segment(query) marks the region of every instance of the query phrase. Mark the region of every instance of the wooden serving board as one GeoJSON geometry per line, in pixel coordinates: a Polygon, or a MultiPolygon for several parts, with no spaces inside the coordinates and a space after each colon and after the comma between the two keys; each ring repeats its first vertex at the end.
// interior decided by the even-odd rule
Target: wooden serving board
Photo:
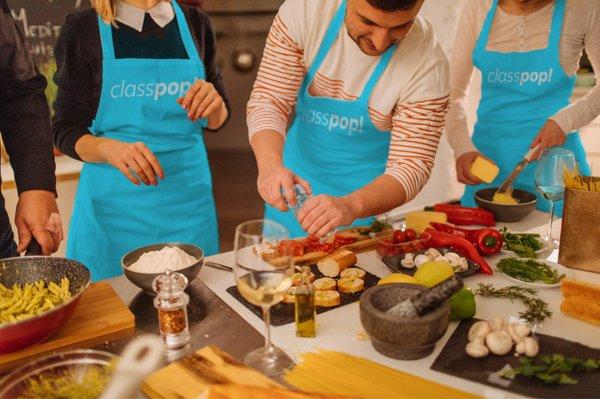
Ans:
{"type": "MultiPolygon", "coordinates": [[[[360,232],[370,232],[369,227],[354,227],[339,231],[334,235],[345,237],[352,237],[358,239],[353,243],[341,246],[335,251],[343,250],[347,250],[356,254],[370,251],[376,248],[377,240],[360,232]]],[[[306,253],[301,256],[296,256],[292,258],[295,265],[310,265],[314,264],[323,258],[331,254],[330,252],[319,251],[306,253]]],[[[378,233],[381,239],[387,238],[392,236],[393,230],[378,233]]],[[[278,265],[278,258],[276,257],[266,261],[275,265],[278,265]]],[[[303,240],[307,237],[302,237],[293,240],[303,240]]]]}
{"type": "Polygon", "coordinates": [[[272,380],[255,370],[244,365],[226,353],[213,346],[208,346],[167,366],[146,378],[142,385],[142,391],[152,399],[169,399],[198,398],[203,391],[212,384],[239,384],[265,388],[283,388],[280,384],[272,380]]]}
{"type": "Polygon", "coordinates": [[[89,348],[132,335],[135,331],[135,317],[109,284],[101,282],[91,285],[82,295],[73,315],[67,322],[55,335],[45,342],[30,347],[20,351],[0,355],[0,374],[35,358],[61,350],[72,348],[89,348]]]}

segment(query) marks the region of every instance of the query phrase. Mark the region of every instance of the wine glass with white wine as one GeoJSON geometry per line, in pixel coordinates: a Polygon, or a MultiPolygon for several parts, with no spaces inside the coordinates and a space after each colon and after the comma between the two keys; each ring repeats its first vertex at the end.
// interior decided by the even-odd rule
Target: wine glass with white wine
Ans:
{"type": "Polygon", "coordinates": [[[565,191],[564,176],[563,174],[565,169],[572,170],[576,170],[576,160],[573,152],[562,148],[551,148],[543,151],[536,169],[535,180],[537,190],[550,202],[550,219],[548,225],[547,233],[543,239],[546,245],[550,248],[556,249],[559,245],[559,241],[553,236],[552,231],[555,203],[563,200],[565,191]]]}
{"type": "Polygon", "coordinates": [[[293,260],[291,254],[282,254],[275,250],[279,243],[289,237],[289,233],[285,227],[270,220],[263,219],[242,223],[236,229],[234,245],[235,257],[234,274],[238,290],[245,299],[251,303],[261,307],[266,327],[265,346],[249,353],[244,360],[245,364],[254,368],[268,376],[279,375],[292,366],[292,362],[282,350],[273,346],[270,337],[270,308],[281,301],[292,285],[292,277],[294,270],[293,260]]]}

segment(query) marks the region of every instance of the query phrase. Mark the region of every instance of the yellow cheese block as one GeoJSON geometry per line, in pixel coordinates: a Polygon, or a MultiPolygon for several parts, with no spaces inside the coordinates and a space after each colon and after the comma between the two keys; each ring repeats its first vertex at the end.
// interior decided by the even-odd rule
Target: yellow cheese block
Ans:
{"type": "Polygon", "coordinates": [[[472,174],[486,183],[491,183],[495,179],[499,172],[498,166],[484,158],[478,156],[471,166],[471,170],[470,170],[472,174]]]}
{"type": "Polygon", "coordinates": [[[421,234],[425,229],[430,227],[430,222],[447,223],[447,216],[445,213],[428,211],[417,211],[411,212],[406,216],[406,226],[415,230],[421,234]]]}

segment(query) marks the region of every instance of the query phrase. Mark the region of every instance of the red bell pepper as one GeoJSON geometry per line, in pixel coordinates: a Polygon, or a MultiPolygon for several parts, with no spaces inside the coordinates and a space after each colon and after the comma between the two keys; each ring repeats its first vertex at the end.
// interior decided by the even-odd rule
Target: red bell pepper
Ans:
{"type": "Polygon", "coordinates": [[[467,239],[470,242],[475,245],[480,254],[484,256],[491,255],[499,252],[502,247],[503,242],[501,233],[497,230],[492,228],[476,229],[468,229],[460,228],[446,224],[440,223],[432,222],[431,225],[435,230],[443,232],[467,239]]]}
{"type": "Polygon", "coordinates": [[[464,238],[436,230],[432,228],[427,228],[425,231],[432,237],[427,241],[426,245],[430,247],[435,247],[439,248],[444,247],[451,247],[461,255],[464,256],[474,262],[478,263],[482,272],[489,275],[493,274],[491,267],[479,253],[473,244],[464,238]]]}
{"type": "Polygon", "coordinates": [[[434,207],[434,211],[445,213],[448,217],[448,222],[459,225],[474,225],[495,226],[495,219],[493,213],[480,208],[470,208],[452,204],[436,204],[434,207]]]}

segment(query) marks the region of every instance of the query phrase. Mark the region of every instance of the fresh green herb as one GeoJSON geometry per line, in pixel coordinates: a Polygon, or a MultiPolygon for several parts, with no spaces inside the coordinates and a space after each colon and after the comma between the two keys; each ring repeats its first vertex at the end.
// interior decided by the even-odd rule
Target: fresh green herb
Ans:
{"type": "Polygon", "coordinates": [[[509,276],[525,282],[533,282],[540,281],[549,285],[558,283],[566,276],[563,274],[559,275],[557,270],[541,262],[531,259],[521,259],[512,257],[501,259],[497,266],[500,271],[509,276]]]}
{"type": "Polygon", "coordinates": [[[520,367],[514,367],[504,372],[501,376],[508,379],[513,379],[518,375],[529,378],[536,378],[547,384],[565,384],[570,385],[578,383],[578,380],[570,376],[568,373],[573,372],[586,372],[595,371],[600,368],[600,360],[592,359],[583,360],[578,358],[566,358],[564,355],[558,354],[552,355],[544,355],[533,358],[520,358],[520,367]]]}
{"type": "Polygon", "coordinates": [[[532,288],[517,286],[509,286],[497,289],[491,284],[478,283],[478,287],[474,294],[486,297],[493,297],[507,299],[512,302],[516,300],[520,301],[525,305],[526,310],[519,313],[519,317],[531,325],[537,324],[552,316],[552,314],[547,303],[538,297],[538,291],[532,288]]]}
{"type": "Polygon", "coordinates": [[[512,233],[504,226],[501,231],[504,243],[503,248],[507,250],[515,252],[519,257],[530,258],[536,258],[536,251],[541,250],[544,245],[539,234],[516,233],[512,233]]]}
{"type": "Polygon", "coordinates": [[[387,219],[382,221],[382,220],[375,219],[371,226],[363,231],[360,232],[361,235],[368,235],[371,233],[375,233],[380,232],[385,230],[389,230],[393,228],[387,221],[387,219]]]}

